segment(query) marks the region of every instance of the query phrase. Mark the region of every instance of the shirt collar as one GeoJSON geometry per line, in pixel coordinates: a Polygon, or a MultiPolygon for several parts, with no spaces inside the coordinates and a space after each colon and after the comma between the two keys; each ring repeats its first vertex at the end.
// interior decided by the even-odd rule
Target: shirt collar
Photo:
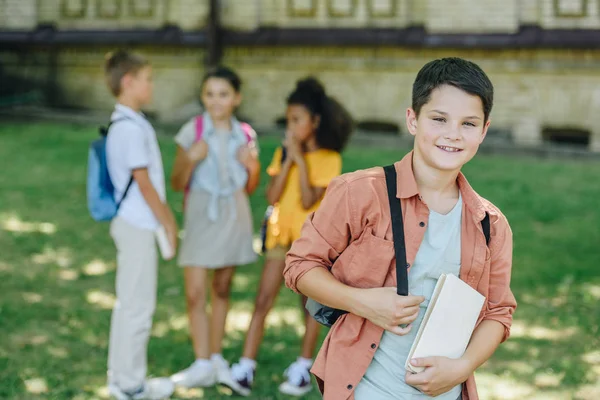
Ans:
{"type": "MultiPolygon", "coordinates": [[[[203,119],[203,128],[204,134],[209,135],[213,133],[214,129],[213,122],[208,112],[204,112],[202,117],[203,119]]],[[[231,121],[232,132],[237,136],[243,135],[243,131],[240,123],[236,118],[232,116],[231,121]]]]}
{"type": "MultiPolygon", "coordinates": [[[[419,194],[418,188],[414,174],[412,163],[414,151],[412,151],[395,164],[397,175],[397,189],[396,198],[405,199],[413,197],[419,194]]],[[[486,209],[481,198],[473,189],[462,172],[458,173],[457,182],[464,205],[472,212],[477,220],[481,221],[485,217],[486,209]]]]}
{"type": "Polygon", "coordinates": [[[145,115],[141,112],[137,112],[131,108],[122,104],[118,103],[117,103],[115,107],[115,111],[118,113],[130,118],[139,119],[146,121],[145,115]]]}

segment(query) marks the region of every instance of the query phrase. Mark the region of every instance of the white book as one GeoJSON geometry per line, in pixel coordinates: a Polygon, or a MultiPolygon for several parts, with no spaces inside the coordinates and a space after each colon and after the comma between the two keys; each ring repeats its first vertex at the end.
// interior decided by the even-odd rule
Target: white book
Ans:
{"type": "Polygon", "coordinates": [[[434,356],[442,356],[454,359],[460,358],[464,353],[472,335],[476,323],[485,301],[485,297],[453,274],[442,274],[437,283],[428,306],[424,317],[405,363],[405,368],[409,371],[416,373],[423,371],[424,367],[415,367],[410,364],[410,359],[434,356]]]}
{"type": "Polygon", "coordinates": [[[169,260],[173,258],[175,254],[173,247],[170,242],[165,230],[164,226],[161,225],[155,232],[156,239],[158,244],[161,255],[164,260],[169,260]]]}

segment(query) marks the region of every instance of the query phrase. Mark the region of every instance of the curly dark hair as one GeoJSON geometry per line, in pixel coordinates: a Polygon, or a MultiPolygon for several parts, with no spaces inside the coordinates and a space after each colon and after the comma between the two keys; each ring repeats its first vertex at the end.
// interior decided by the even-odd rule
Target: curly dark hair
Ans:
{"type": "Polygon", "coordinates": [[[316,132],[316,140],[319,146],[322,148],[340,152],[344,149],[353,130],[354,122],[349,112],[336,100],[326,94],[324,86],[315,77],[307,77],[297,82],[295,90],[287,97],[287,105],[302,105],[314,116],[320,116],[320,123],[316,132]]]}

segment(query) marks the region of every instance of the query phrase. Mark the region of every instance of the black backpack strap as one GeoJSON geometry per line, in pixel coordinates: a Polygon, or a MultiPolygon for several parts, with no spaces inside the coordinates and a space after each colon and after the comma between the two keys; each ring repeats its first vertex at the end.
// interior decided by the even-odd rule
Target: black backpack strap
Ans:
{"type": "Polygon", "coordinates": [[[408,293],[408,278],[406,254],[401,203],[400,199],[396,198],[397,188],[397,176],[394,164],[384,167],[387,189],[390,208],[393,239],[396,261],[397,294],[406,296],[408,293]]]}
{"type": "Polygon", "coordinates": [[[481,222],[483,232],[485,236],[486,241],[486,245],[489,245],[490,240],[491,236],[490,231],[490,219],[489,214],[487,211],[484,218],[481,222]]]}
{"type": "Polygon", "coordinates": [[[127,120],[132,118],[125,117],[121,117],[110,121],[107,126],[101,126],[99,129],[100,135],[106,137],[111,126],[116,123],[122,121],[127,120]]]}

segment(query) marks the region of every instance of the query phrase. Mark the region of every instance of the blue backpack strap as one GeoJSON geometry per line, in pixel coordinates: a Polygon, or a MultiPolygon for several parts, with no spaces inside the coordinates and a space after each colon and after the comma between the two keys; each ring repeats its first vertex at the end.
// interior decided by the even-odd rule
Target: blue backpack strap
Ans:
{"type": "MultiPolygon", "coordinates": [[[[106,127],[102,127],[100,128],[100,132],[101,136],[106,137],[107,137],[109,130],[112,125],[122,121],[129,120],[133,120],[130,118],[126,117],[122,117],[114,120],[111,120],[107,126],[106,127]]],[[[127,185],[123,194],[121,198],[117,203],[116,206],[116,210],[118,211],[121,205],[134,181],[134,179],[133,175],[131,175],[127,185]]]]}

